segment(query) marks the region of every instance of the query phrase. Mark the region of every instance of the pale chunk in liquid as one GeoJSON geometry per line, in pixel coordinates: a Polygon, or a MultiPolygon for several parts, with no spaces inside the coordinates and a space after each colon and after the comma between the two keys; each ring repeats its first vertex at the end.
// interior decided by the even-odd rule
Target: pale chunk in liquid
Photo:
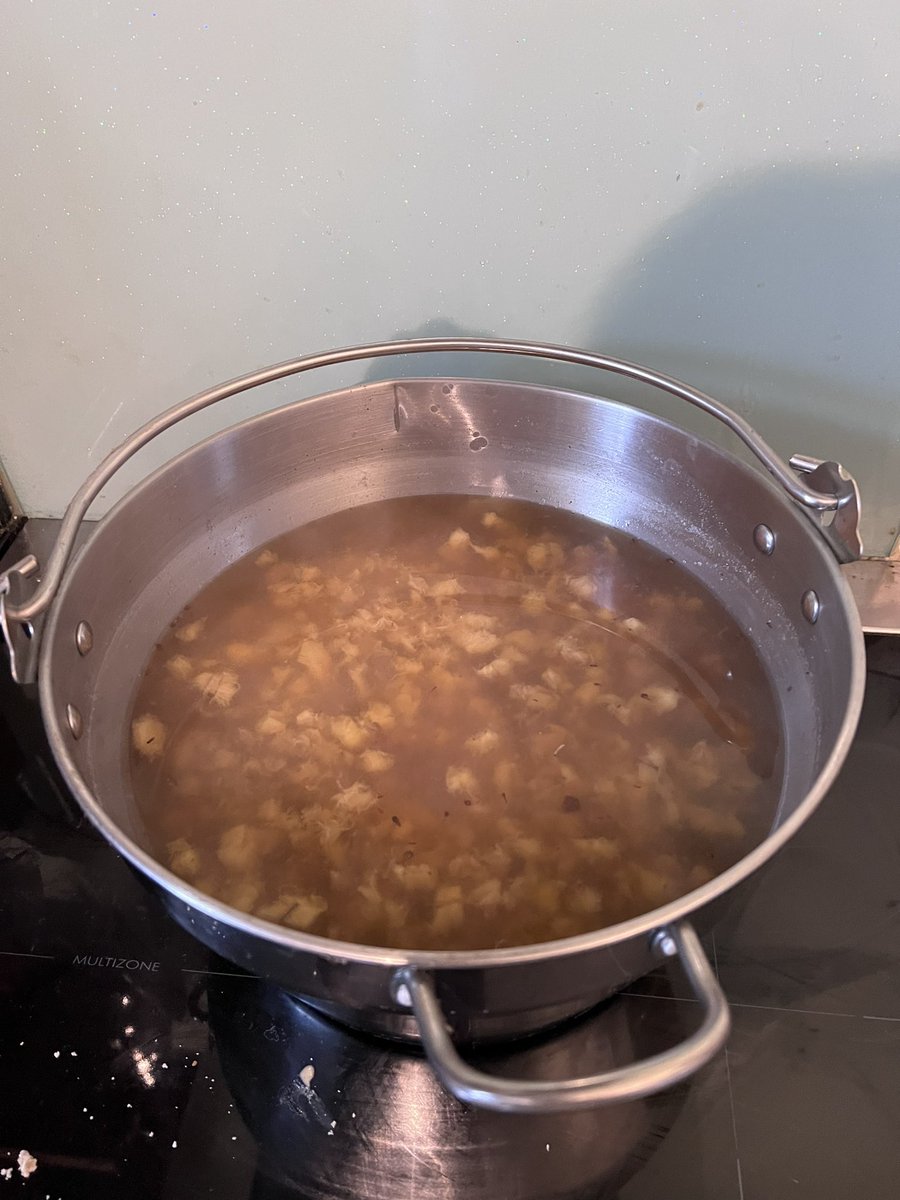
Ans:
{"type": "Polygon", "coordinates": [[[644,913],[705,883],[744,855],[770,828],[780,784],[780,746],[776,704],[753,646],[724,610],[682,569],[636,540],[569,513],[511,500],[448,496],[391,500],[353,509],[307,525],[230,567],[187,607],[161,639],[138,688],[132,723],[132,773],[136,797],[155,852],[175,873],[230,905],[293,928],[362,944],[425,949],[474,949],[528,944],[580,934],[644,913]]]}

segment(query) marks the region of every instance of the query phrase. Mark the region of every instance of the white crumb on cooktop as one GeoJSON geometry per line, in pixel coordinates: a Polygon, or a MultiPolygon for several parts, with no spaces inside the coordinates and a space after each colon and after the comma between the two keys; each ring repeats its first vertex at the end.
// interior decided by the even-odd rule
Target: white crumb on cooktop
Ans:
{"type": "Polygon", "coordinates": [[[26,1150],[23,1149],[19,1151],[17,1162],[19,1172],[22,1177],[27,1179],[33,1172],[37,1170],[38,1164],[37,1159],[26,1150]]]}

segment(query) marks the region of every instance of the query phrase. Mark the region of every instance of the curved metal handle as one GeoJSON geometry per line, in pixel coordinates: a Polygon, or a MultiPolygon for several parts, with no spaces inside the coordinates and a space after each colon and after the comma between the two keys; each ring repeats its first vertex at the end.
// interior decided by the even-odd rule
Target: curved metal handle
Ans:
{"type": "Polygon", "coordinates": [[[462,1102],[501,1112],[549,1113],[574,1110],[640,1098],[666,1089],[696,1072],[723,1047],[731,1027],[729,1008],[691,924],[681,922],[657,933],[654,942],[665,955],[679,957],[704,1014],[700,1028],[681,1044],[641,1062],[587,1077],[557,1081],[516,1080],[487,1074],[467,1064],[455,1049],[431,981],[412,966],[400,968],[394,976],[394,997],[413,1009],[428,1059],[443,1086],[462,1102]]]}
{"type": "MultiPolygon", "coordinates": [[[[798,479],[788,466],[742,417],[710,396],[675,379],[629,361],[564,346],[531,342],[468,338],[437,338],[409,340],[356,346],[290,360],[232,380],[195,395],[151,419],[105,457],[76,493],[62,518],[58,538],[38,586],[28,599],[16,604],[7,597],[5,604],[6,622],[28,623],[47,609],[59,587],[83,517],[102,488],[131,457],[160,434],[182,420],[222,400],[258,386],[318,368],[383,357],[436,352],[488,352],[542,358],[594,368],[632,378],[679,397],[717,418],[738,436],[795,501],[819,514],[838,509],[852,497],[850,485],[833,493],[815,490],[798,479]]],[[[5,590],[0,586],[0,605],[5,590]]]]}

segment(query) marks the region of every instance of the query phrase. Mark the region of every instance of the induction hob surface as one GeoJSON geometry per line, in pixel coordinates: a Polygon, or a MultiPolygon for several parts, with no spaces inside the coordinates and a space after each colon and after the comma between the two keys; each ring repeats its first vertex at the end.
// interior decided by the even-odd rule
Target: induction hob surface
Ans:
{"type": "MultiPolygon", "coordinates": [[[[657,1098],[571,1116],[500,1116],[465,1108],[443,1092],[417,1053],[342,1030],[300,1003],[214,957],[169,920],[160,903],[116,853],[81,821],[47,764],[34,699],[3,682],[0,692],[0,1193],[66,1200],[244,1198],[492,1197],[496,1200],[762,1200],[895,1199],[900,1193],[900,652],[894,642],[870,642],[866,707],[848,763],[820,810],[780,856],[746,885],[706,946],[733,1009],[733,1031],[726,1051],[689,1082],[657,1098]],[[38,1168],[25,1178],[16,1164],[24,1149],[38,1168]]],[[[493,1070],[542,1077],[595,1070],[670,1046],[696,1024],[697,1010],[675,968],[651,975],[561,1032],[481,1054],[493,1070]]]]}

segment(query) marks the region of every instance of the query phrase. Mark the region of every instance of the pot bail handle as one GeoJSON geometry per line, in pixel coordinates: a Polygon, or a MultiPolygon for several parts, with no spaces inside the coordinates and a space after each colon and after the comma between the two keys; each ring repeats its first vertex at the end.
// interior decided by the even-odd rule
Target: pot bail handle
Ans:
{"type": "MultiPolygon", "coordinates": [[[[34,678],[37,643],[33,622],[48,609],[61,584],[83,518],[104,486],[133,455],[163,432],[188,417],[227,398],[271,382],[316,369],[372,359],[422,353],[449,352],[508,354],[575,364],[631,378],[678,397],[716,418],[738,437],[795,502],[802,506],[822,527],[822,516],[853,504],[856,492],[851,480],[834,463],[835,473],[808,478],[806,467],[796,475],[745,419],[712,397],[673,378],[629,361],[568,346],[514,340],[455,337],[417,339],[360,345],[293,359],[244,375],[197,394],[156,415],[115,448],[99,464],[74,495],[63,516],[56,543],[42,572],[31,559],[15,564],[0,576],[0,631],[9,648],[13,675],[20,683],[34,678]],[[39,574],[39,583],[28,596],[26,580],[39,574]]],[[[851,545],[832,524],[829,540],[842,562],[859,556],[858,542],[851,545]]]]}
{"type": "Polygon", "coordinates": [[[637,1099],[670,1087],[691,1075],[713,1058],[726,1042],[731,1024],[727,1002],[691,924],[680,922],[656,932],[652,944],[666,956],[679,958],[704,1015],[700,1027],[680,1044],[648,1059],[591,1076],[564,1080],[519,1080],[486,1074],[465,1062],[454,1047],[432,981],[413,966],[402,967],[395,973],[393,985],[394,998],[412,1008],[429,1061],[443,1086],[461,1102],[500,1112],[544,1114],[566,1112],[637,1099]]]}

